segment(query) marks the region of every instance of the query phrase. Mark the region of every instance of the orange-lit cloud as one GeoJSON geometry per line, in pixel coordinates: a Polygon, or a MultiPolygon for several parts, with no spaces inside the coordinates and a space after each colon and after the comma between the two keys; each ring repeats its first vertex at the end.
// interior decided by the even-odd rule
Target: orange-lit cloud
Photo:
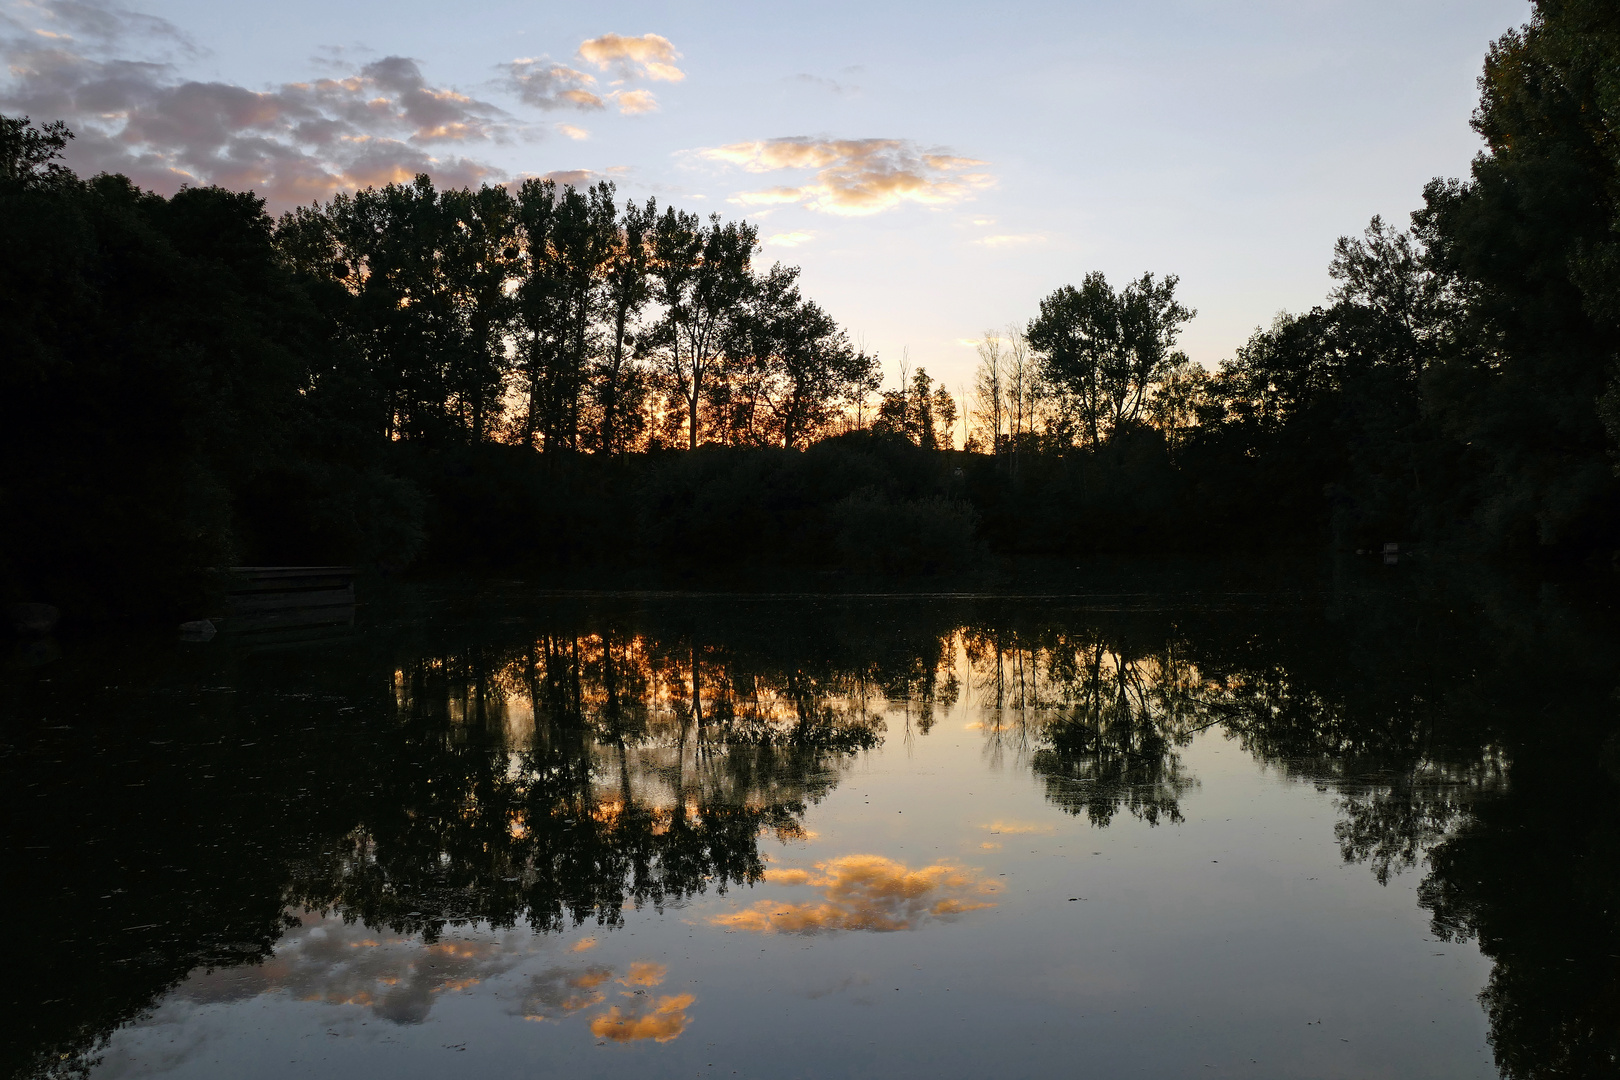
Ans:
{"type": "Polygon", "coordinates": [[[635,115],[656,111],[659,103],[651,92],[643,90],[613,92],[609,97],[617,106],[622,115],[635,115]]]}
{"type": "Polygon", "coordinates": [[[587,951],[594,948],[598,945],[598,939],[594,937],[585,937],[576,942],[571,946],[569,951],[576,953],[587,951]]]}
{"type": "Polygon", "coordinates": [[[808,934],[838,930],[896,931],[914,929],[932,920],[948,921],[964,913],[995,906],[987,897],[1000,889],[998,885],[966,869],[941,863],[913,870],[898,862],[878,855],[852,855],[816,864],[814,875],[804,871],[771,871],[778,885],[808,885],[822,891],[820,901],[802,903],[763,901],[742,910],[713,917],[711,923],[733,930],[808,934]]]}
{"type": "Polygon", "coordinates": [[[733,200],[747,207],[796,203],[813,210],[851,216],[878,213],[908,202],[934,207],[959,202],[993,183],[982,161],[920,148],[906,139],[819,139],[792,137],[731,144],[696,152],[701,158],[758,173],[788,170],[812,172],[807,182],[795,185],[780,185],[737,194],[733,200]]]}
{"type": "Polygon", "coordinates": [[[641,1010],[624,1011],[618,1006],[611,1007],[608,1012],[592,1018],[590,1028],[592,1035],[618,1042],[625,1042],[651,1039],[660,1043],[669,1042],[682,1034],[688,1025],[687,1009],[695,1002],[692,993],[659,998],[641,1010]]]}
{"type": "Polygon", "coordinates": [[[624,80],[643,78],[656,81],[680,82],[686,75],[673,63],[681,57],[670,41],[660,35],[649,33],[635,38],[610,33],[581,42],[579,56],[602,71],[611,71],[624,80]]]}
{"type": "Polygon", "coordinates": [[[589,140],[590,136],[590,132],[583,128],[570,124],[562,123],[557,125],[557,130],[562,134],[571,139],[579,141],[589,140]]]}

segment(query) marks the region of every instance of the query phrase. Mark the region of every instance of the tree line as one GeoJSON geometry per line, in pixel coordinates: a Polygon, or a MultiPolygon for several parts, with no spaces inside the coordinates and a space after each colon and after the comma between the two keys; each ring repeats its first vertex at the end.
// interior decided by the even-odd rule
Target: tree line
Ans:
{"type": "Polygon", "coordinates": [[[756,268],[757,228],[647,203],[617,205],[614,186],[606,180],[583,190],[545,180],[440,192],[422,175],[413,182],[347,194],[285,214],[275,226],[274,244],[289,267],[333,296],[341,344],[356,368],[369,374],[378,432],[393,439],[449,438],[508,441],[545,451],[585,451],[615,455],[659,445],[739,444],[801,447],[833,430],[845,408],[877,388],[878,358],[851,345],[847,335],[819,305],[803,296],[796,267],[756,268]]]}
{"type": "Polygon", "coordinates": [[[1497,556],[1610,554],[1620,543],[1620,490],[1615,481],[1620,414],[1620,157],[1611,133],[1620,118],[1620,9],[1592,0],[1540,0],[1529,24],[1498,39],[1487,56],[1473,126],[1485,142],[1466,180],[1432,180],[1406,229],[1374,217],[1362,236],[1340,238],[1331,255],[1332,294],[1309,312],[1280,315],[1213,371],[1191,364],[1174,347],[1177,330],[1193,313],[1174,300],[1176,278],[1147,275],[1116,290],[1098,273],[1048,295],[1029,324],[985,336],[971,409],[970,445],[995,457],[1002,479],[981,484],[973,502],[995,522],[999,546],[1050,550],[1064,531],[1098,516],[1118,526],[1112,545],[1163,544],[1192,527],[1245,544],[1263,537],[1331,539],[1345,547],[1415,539],[1497,556]],[[1048,459],[1026,498],[1005,477],[1029,471],[1031,457],[1048,459]],[[1055,498],[1070,505],[1060,520],[1040,521],[1055,498]]]}
{"type": "Polygon", "coordinates": [[[796,267],[760,265],[754,227],[548,181],[440,191],[427,178],[338,196],[272,220],[253,194],[191,187],[166,200],[113,175],[80,180],[58,163],[70,132],[18,118],[0,121],[0,311],[8,341],[0,383],[0,513],[23,524],[0,539],[0,591],[116,612],[198,593],[201,569],[239,562],[340,562],[435,569],[658,566],[707,576],[778,567],[884,576],[966,571],[988,554],[1066,558],[1088,553],[1429,543],[1503,557],[1607,557],[1620,543],[1614,448],[1620,437],[1620,158],[1612,138],[1620,15],[1593,0],[1542,0],[1528,25],[1499,39],[1487,58],[1474,125],[1486,142],[1467,179],[1430,182],[1406,229],[1378,220],[1331,252],[1332,294],[1308,312],[1281,315],[1212,371],[1190,361],[1176,344],[1193,311],[1178,298],[1176,276],[1149,273],[1117,285],[1094,272],[1041,298],[1028,322],[983,336],[973,390],[957,398],[919,367],[884,390],[879,362],[803,292],[796,267]]]}

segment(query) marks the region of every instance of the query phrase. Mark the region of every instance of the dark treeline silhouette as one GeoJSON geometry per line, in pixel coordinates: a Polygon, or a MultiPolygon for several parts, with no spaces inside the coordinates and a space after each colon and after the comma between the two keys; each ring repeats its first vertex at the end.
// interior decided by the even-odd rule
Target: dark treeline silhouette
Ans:
{"type": "Polygon", "coordinates": [[[1274,538],[1324,538],[1352,548],[1392,540],[1429,539],[1492,554],[1607,552],[1615,546],[1620,510],[1613,456],[1620,430],[1620,278],[1617,274],[1620,161],[1613,139],[1620,10],[1598,0],[1542,0],[1528,26],[1502,36],[1488,55],[1474,125],[1486,144],[1467,181],[1435,180],[1406,231],[1374,218],[1363,237],[1339,240],[1329,268],[1337,286],[1326,304],[1301,315],[1281,315],[1211,374],[1173,352],[1174,328],[1188,314],[1173,303],[1173,281],[1145,277],[1117,293],[1098,274],[1053,293],[1012,348],[990,347],[981,365],[978,400],[979,444],[996,452],[999,473],[982,471],[971,493],[992,546],[1015,550],[1054,550],[1066,542],[1100,546],[1217,545],[1274,538]]]}
{"type": "Polygon", "coordinates": [[[1188,361],[1175,344],[1192,311],[1177,299],[1178,279],[1149,273],[1118,288],[1096,272],[1049,294],[1028,324],[985,336],[973,392],[960,402],[920,368],[881,393],[879,364],[800,291],[796,268],[757,265],[754,227],[616,199],[612,185],[561,189],[546,180],[441,192],[426,179],[343,195],[272,220],[254,195],[197,187],[163,199],[110,175],[80,181],[55,161],[70,132],[13,118],[0,122],[0,315],[7,343],[0,378],[0,592],[86,611],[206,611],[207,570],[236,562],[341,563],[430,570],[655,567],[710,576],[785,567],[885,576],[962,571],[986,553],[1018,556],[1426,541],[1496,556],[1609,554],[1620,542],[1614,451],[1620,432],[1619,162],[1612,138],[1619,13],[1596,0],[1547,0],[1489,51],[1474,125],[1487,143],[1467,180],[1434,180],[1405,231],[1379,220],[1332,251],[1333,296],[1306,314],[1283,314],[1212,372],[1188,361]]]}

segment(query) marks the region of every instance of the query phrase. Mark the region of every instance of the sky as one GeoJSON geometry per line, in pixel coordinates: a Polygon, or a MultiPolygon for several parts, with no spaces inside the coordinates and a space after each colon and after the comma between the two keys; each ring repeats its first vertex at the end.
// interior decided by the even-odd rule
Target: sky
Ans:
{"type": "Polygon", "coordinates": [[[1198,311],[1180,342],[1193,359],[1212,368],[1281,310],[1303,311],[1327,296],[1331,244],[1377,215],[1404,225],[1431,176],[1464,176],[1481,143],[1468,124],[1489,43],[1530,16],[1525,0],[1068,0],[1062,3],[910,4],[832,0],[806,5],[681,2],[578,5],[285,0],[269,5],[172,0],[0,0],[0,112],[67,121],[78,134],[66,160],[83,174],[116,170],[159,192],[204,182],[259,191],[274,213],[345,189],[430,173],[440,184],[472,184],[543,175],[577,183],[612,180],[621,196],[757,223],[764,261],[801,265],[804,289],[895,373],[904,354],[955,389],[970,382],[982,334],[1032,318],[1041,297],[1098,269],[1117,285],[1146,271],[1180,276],[1179,298],[1198,311]]]}

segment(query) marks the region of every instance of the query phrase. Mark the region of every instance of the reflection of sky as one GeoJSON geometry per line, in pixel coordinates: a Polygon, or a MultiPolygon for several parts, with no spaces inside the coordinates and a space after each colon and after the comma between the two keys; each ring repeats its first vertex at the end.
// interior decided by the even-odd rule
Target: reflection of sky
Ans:
{"type": "Polygon", "coordinates": [[[114,1034],[96,1074],[105,1077],[158,1075],[197,1068],[222,1043],[253,1027],[262,1010],[301,1005],[302,1026],[318,1029],[328,1038],[355,1040],[373,1048],[389,1045],[412,1030],[433,1028],[436,1013],[458,998],[481,1010],[496,1005],[500,1014],[527,1021],[569,1022],[576,1041],[586,1034],[613,1043],[670,1042],[687,1030],[695,994],[659,992],[669,978],[668,966],[653,961],[593,962],[583,955],[595,951],[600,939],[586,935],[568,944],[523,930],[503,931],[480,926],[451,928],[437,941],[376,931],[337,917],[305,913],[280,940],[272,957],[258,965],[193,972],[149,1017],[114,1034]]]}
{"type": "Polygon", "coordinates": [[[889,1076],[1002,1075],[1013,1044],[1026,1074],[1062,1073],[1083,1057],[1095,1075],[1197,1075],[1207,1060],[1241,1076],[1490,1075],[1481,1008],[1474,999],[1489,969],[1474,947],[1431,943],[1412,874],[1381,887],[1365,867],[1343,865],[1333,831],[1341,819],[1332,794],[1267,772],[1217,731],[1202,732],[1181,752],[1202,783],[1183,823],[1154,829],[1124,814],[1102,829],[1060,813],[1014,752],[999,760],[982,752],[997,732],[963,727],[995,706],[960,650],[954,660],[968,692],[945,710],[953,721],[860,758],[806,818],[814,827],[790,842],[761,841],[770,867],[758,887],[695,895],[677,911],[626,910],[624,927],[550,936],[482,927],[450,929],[438,944],[306,916],[263,966],[197,973],[168,996],[147,1020],[115,1033],[102,1075],[399,1077],[448,1075],[579,1076],[757,1074],[759,1061],[790,1061],[806,1074],[846,1075],[849,1046],[860,1046],[870,1073],[889,1076]]]}
{"type": "Polygon", "coordinates": [[[526,934],[495,935],[452,933],[430,945],[413,936],[393,936],[336,918],[307,915],[278,942],[274,956],[260,965],[195,974],[180,988],[179,997],[201,1004],[242,1000],[266,993],[282,993],[304,1002],[359,1006],[378,1018],[402,1024],[423,1023],[440,996],[460,992],[512,970],[533,954],[537,943],[526,934]]]}
{"type": "Polygon", "coordinates": [[[946,863],[912,869],[894,860],[875,855],[848,855],[816,864],[813,870],[776,868],[767,871],[766,882],[781,887],[809,887],[821,893],[817,900],[808,902],[762,900],[743,910],[713,916],[712,924],[733,930],[811,934],[835,930],[894,931],[915,929],[931,921],[949,921],[965,913],[995,906],[987,897],[999,890],[997,883],[980,878],[975,872],[946,863]]]}

